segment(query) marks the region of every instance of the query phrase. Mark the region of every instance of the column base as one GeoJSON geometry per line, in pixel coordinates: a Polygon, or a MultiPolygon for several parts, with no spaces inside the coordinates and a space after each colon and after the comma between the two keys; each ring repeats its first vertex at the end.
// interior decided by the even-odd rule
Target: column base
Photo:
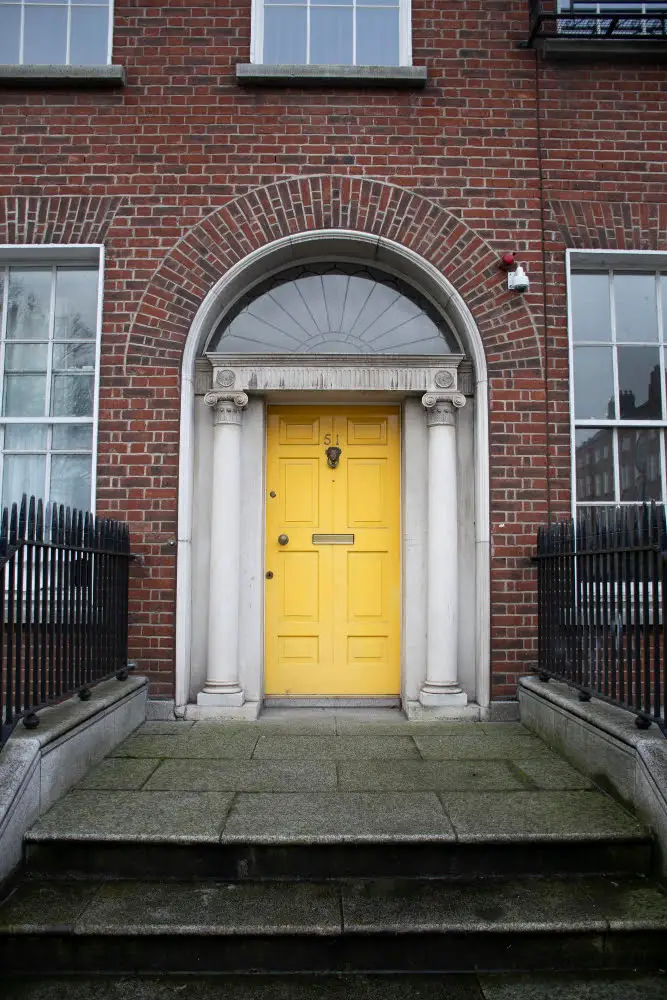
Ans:
{"type": "Polygon", "coordinates": [[[404,702],[404,711],[409,721],[416,722],[454,721],[478,723],[481,719],[480,706],[474,702],[461,706],[456,707],[437,705],[439,706],[424,706],[418,701],[404,702]]]}
{"type": "Polygon", "coordinates": [[[241,707],[245,701],[245,693],[240,687],[231,685],[227,688],[220,688],[219,690],[205,689],[197,694],[197,705],[208,707],[241,707]]]}
{"type": "Polygon", "coordinates": [[[466,693],[457,685],[443,685],[426,683],[422,688],[419,695],[419,701],[424,708],[443,707],[459,708],[466,706],[468,701],[466,693]]]}
{"type": "Polygon", "coordinates": [[[231,721],[253,721],[258,718],[261,705],[260,701],[246,701],[241,707],[229,706],[213,706],[188,704],[183,710],[183,718],[188,721],[218,721],[222,724],[231,721]]]}

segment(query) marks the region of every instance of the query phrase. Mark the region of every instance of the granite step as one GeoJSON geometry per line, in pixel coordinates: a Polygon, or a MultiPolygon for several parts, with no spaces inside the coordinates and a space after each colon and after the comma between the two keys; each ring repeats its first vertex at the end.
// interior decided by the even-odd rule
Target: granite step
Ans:
{"type": "Polygon", "coordinates": [[[667,977],[660,974],[597,972],[584,975],[556,973],[520,975],[413,975],[265,976],[240,977],[220,976],[143,976],[53,977],[47,978],[25,977],[3,980],[3,1000],[152,1000],[584,1000],[667,1000],[667,977]]]}
{"type": "MultiPolygon", "coordinates": [[[[616,802],[596,788],[482,791],[347,791],[299,792],[94,789],[80,787],[61,799],[25,836],[26,869],[38,877],[61,876],[127,878],[256,880],[267,879],[304,880],[415,877],[457,879],[497,876],[649,872],[653,846],[646,830],[616,802]]],[[[384,770],[391,774],[392,762],[385,762],[384,770]]]]}
{"type": "Polygon", "coordinates": [[[543,879],[491,880],[462,885],[430,880],[368,880],[343,883],[302,883],[29,881],[20,882],[0,908],[0,965],[8,974],[247,973],[437,972],[452,973],[533,970],[661,970],[667,953],[667,893],[643,876],[621,879],[598,876],[578,879],[543,879]]]}

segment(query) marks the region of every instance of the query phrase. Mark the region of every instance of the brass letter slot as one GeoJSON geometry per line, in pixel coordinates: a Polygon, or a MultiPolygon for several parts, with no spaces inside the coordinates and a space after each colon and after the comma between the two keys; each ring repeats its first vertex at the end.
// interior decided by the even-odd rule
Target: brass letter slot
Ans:
{"type": "Polygon", "coordinates": [[[354,534],[312,534],[312,543],[315,545],[354,545],[354,534]]]}

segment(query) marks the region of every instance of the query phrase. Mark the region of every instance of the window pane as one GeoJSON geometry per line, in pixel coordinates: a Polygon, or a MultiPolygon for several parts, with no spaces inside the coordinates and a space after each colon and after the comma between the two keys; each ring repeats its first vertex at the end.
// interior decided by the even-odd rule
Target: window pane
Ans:
{"type": "Polygon", "coordinates": [[[399,65],[399,16],[398,9],[371,9],[357,8],[357,46],[356,61],[358,65],[380,65],[395,66],[399,65]]]}
{"type": "Polygon", "coordinates": [[[572,273],[571,278],[571,307],[573,334],[574,341],[611,341],[610,284],[608,274],[580,273],[572,273]]]}
{"type": "Polygon", "coordinates": [[[6,416],[25,417],[45,416],[45,405],[46,375],[6,375],[4,379],[4,401],[3,414],[6,416]]]}
{"type": "Polygon", "coordinates": [[[69,62],[73,65],[105,65],[108,61],[108,8],[100,7],[72,6],[71,11],[70,44],[70,51],[69,62]]]}
{"type": "Polygon", "coordinates": [[[315,64],[338,64],[351,65],[353,61],[352,37],[353,33],[353,8],[311,8],[311,40],[310,63],[315,64]]]}
{"type": "Polygon", "coordinates": [[[610,348],[578,347],[574,349],[574,373],[575,415],[577,419],[613,419],[615,415],[613,377],[612,353],[610,348]]]}
{"type": "Polygon", "coordinates": [[[91,343],[83,343],[79,344],[60,344],[54,345],[53,358],[53,366],[55,370],[79,370],[83,369],[94,370],[95,364],[95,345],[91,343]]]}
{"type": "Polygon", "coordinates": [[[48,344],[7,344],[5,352],[5,369],[9,371],[46,371],[48,355],[48,344]]]}
{"type": "Polygon", "coordinates": [[[264,62],[268,64],[303,64],[307,63],[306,40],[306,9],[302,7],[277,7],[273,8],[269,7],[264,11],[264,62]]]}
{"type": "Polygon", "coordinates": [[[18,64],[20,51],[20,24],[21,10],[20,6],[0,5],[0,64],[18,64]]]}
{"type": "Polygon", "coordinates": [[[613,448],[613,431],[609,429],[578,429],[575,433],[576,465],[576,498],[577,502],[596,501],[614,501],[613,448]]]}
{"type": "Polygon", "coordinates": [[[86,269],[58,269],[56,281],[56,295],[55,338],[59,340],[82,339],[95,339],[97,320],[97,308],[98,274],[96,270],[86,269]]]}
{"type": "Polygon", "coordinates": [[[23,63],[28,64],[62,64],[66,63],[67,8],[62,6],[30,5],[25,6],[24,15],[24,52],[23,63]]]}
{"type": "Polygon", "coordinates": [[[656,290],[656,275],[638,274],[615,274],[614,279],[614,289],[616,320],[616,333],[617,341],[652,341],[658,339],[656,290]]]}
{"type": "Polygon", "coordinates": [[[54,455],[51,460],[50,502],[73,506],[80,510],[89,510],[91,505],[91,458],[87,456],[78,456],[68,455],[58,456],[54,455]]]}
{"type": "Polygon", "coordinates": [[[44,498],[45,478],[45,457],[37,455],[23,456],[12,455],[4,457],[3,472],[2,505],[7,506],[14,502],[19,503],[24,492],[29,496],[33,495],[38,498],[44,498]]]}
{"type": "Polygon", "coordinates": [[[9,282],[7,332],[7,339],[48,340],[52,273],[50,269],[37,269],[25,270],[13,268],[10,271],[9,282]]]}
{"type": "Polygon", "coordinates": [[[618,347],[618,372],[620,401],[620,415],[622,419],[661,419],[662,414],[659,357],[658,348],[642,347],[618,347]]]}
{"type": "Polygon", "coordinates": [[[33,451],[44,450],[46,446],[47,427],[42,424],[9,424],[5,426],[4,447],[6,451],[13,450],[33,451]]]}
{"type": "Polygon", "coordinates": [[[656,429],[639,430],[628,429],[619,431],[619,443],[620,483],[621,501],[639,501],[662,500],[660,461],[660,432],[656,429]]]}
{"type": "Polygon", "coordinates": [[[354,7],[353,0],[310,0],[312,5],[339,6],[337,5],[343,6],[354,7]]]}
{"type": "Polygon", "coordinates": [[[92,416],[93,410],[93,376],[81,375],[53,375],[52,383],[51,416],[92,416]]]}
{"type": "Polygon", "coordinates": [[[92,425],[53,425],[52,446],[54,450],[92,450],[92,425]]]}

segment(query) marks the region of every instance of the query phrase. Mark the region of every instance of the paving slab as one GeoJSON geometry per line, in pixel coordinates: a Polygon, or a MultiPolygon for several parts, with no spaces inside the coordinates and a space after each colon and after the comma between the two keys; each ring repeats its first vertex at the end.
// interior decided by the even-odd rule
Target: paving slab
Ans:
{"type": "Polygon", "coordinates": [[[217,792],[82,791],[74,790],[58,802],[29,832],[28,836],[31,841],[50,840],[110,840],[156,842],[217,842],[234,795],[217,792]]]}
{"type": "Polygon", "coordinates": [[[0,933],[37,933],[47,927],[53,931],[71,932],[81,914],[99,889],[99,882],[38,883],[23,881],[0,907],[0,933]]]}
{"type": "Polygon", "coordinates": [[[600,791],[527,791],[517,792],[486,792],[482,794],[473,792],[439,792],[441,800],[461,842],[528,840],[586,840],[629,839],[646,835],[638,822],[616,803],[600,791]]]}
{"type": "Polygon", "coordinates": [[[467,761],[379,761],[372,760],[365,762],[338,762],[339,787],[343,790],[354,791],[406,791],[471,790],[517,790],[525,787],[525,783],[518,774],[513,773],[506,762],[494,761],[471,762],[467,761]]]}
{"type": "Polygon", "coordinates": [[[345,760],[355,759],[362,760],[380,759],[385,760],[408,759],[420,759],[420,755],[411,736],[345,737],[303,737],[287,735],[283,736],[260,736],[253,755],[254,759],[264,759],[345,760]]]}
{"type": "Polygon", "coordinates": [[[456,734],[451,733],[443,736],[425,736],[415,735],[414,739],[422,757],[426,759],[454,760],[459,759],[527,759],[537,754],[550,754],[549,748],[540,740],[525,732],[490,736],[480,730],[480,728],[468,729],[456,734]]]}
{"type": "Polygon", "coordinates": [[[66,978],[50,977],[44,980],[3,980],[3,1000],[134,1000],[484,1000],[475,976],[367,976],[363,975],[331,976],[270,977],[254,975],[250,976],[191,976],[66,978]]]}
{"type": "Polygon", "coordinates": [[[514,765],[532,786],[543,789],[564,790],[591,789],[595,787],[591,780],[555,754],[545,754],[541,753],[528,760],[518,759],[514,761],[514,765]]]}
{"type": "Polygon", "coordinates": [[[294,716],[290,716],[290,710],[282,709],[269,709],[256,720],[250,721],[233,720],[222,722],[198,721],[195,725],[195,733],[212,733],[221,728],[226,732],[254,732],[260,735],[274,734],[313,735],[336,735],[335,715],[327,710],[313,711],[294,710],[294,716]]]}
{"type": "Polygon", "coordinates": [[[148,934],[173,933],[207,935],[297,934],[338,934],[342,931],[339,892],[333,887],[306,883],[233,883],[196,882],[180,883],[116,882],[103,885],[91,903],[80,916],[75,928],[76,934],[148,934]]]}
{"type": "Polygon", "coordinates": [[[182,735],[192,729],[195,722],[175,719],[166,721],[152,720],[147,720],[137,729],[133,735],[164,735],[173,736],[182,735]]]}
{"type": "MultiPolygon", "coordinates": [[[[604,916],[613,930],[649,930],[660,928],[667,932],[667,894],[660,886],[643,878],[617,879],[609,877],[597,879],[581,879],[578,884],[604,916]]],[[[667,962],[667,937],[665,956],[667,962]]]]}
{"type": "Polygon", "coordinates": [[[273,794],[237,794],[221,836],[221,842],[280,843],[382,842],[401,841],[455,841],[455,834],[436,794],[419,792],[408,794],[390,792],[378,793],[339,792],[335,793],[273,794]]]}
{"type": "Polygon", "coordinates": [[[482,933],[589,931],[604,933],[608,924],[581,887],[559,880],[533,880],[478,883],[467,885],[431,882],[387,880],[358,883],[343,887],[343,918],[346,931],[374,933],[478,932],[482,933]]]}
{"type": "Polygon", "coordinates": [[[481,732],[481,727],[478,723],[468,722],[434,721],[429,722],[411,721],[404,718],[393,721],[380,720],[362,721],[336,716],[336,731],[339,736],[373,736],[412,735],[432,736],[455,735],[465,728],[473,727],[481,732]]]}
{"type": "Polygon", "coordinates": [[[485,975],[480,977],[484,1000],[667,1000],[667,978],[663,975],[629,975],[625,973],[599,973],[588,974],[546,974],[534,973],[522,975],[485,975]]]}
{"type": "Polygon", "coordinates": [[[198,736],[194,730],[179,736],[167,736],[161,735],[149,736],[137,735],[131,737],[118,747],[110,756],[117,757],[151,758],[246,759],[251,757],[259,736],[256,730],[225,732],[220,726],[221,732],[206,732],[198,736]]]}
{"type": "Polygon", "coordinates": [[[148,790],[163,790],[273,792],[333,791],[337,788],[336,764],[329,761],[304,762],[299,760],[279,762],[260,760],[240,761],[179,759],[162,761],[144,787],[148,790]]]}
{"type": "Polygon", "coordinates": [[[137,790],[141,788],[159,765],[159,761],[155,759],[138,759],[122,758],[108,758],[90,772],[78,785],[77,789],[102,790],[137,790]]]}

